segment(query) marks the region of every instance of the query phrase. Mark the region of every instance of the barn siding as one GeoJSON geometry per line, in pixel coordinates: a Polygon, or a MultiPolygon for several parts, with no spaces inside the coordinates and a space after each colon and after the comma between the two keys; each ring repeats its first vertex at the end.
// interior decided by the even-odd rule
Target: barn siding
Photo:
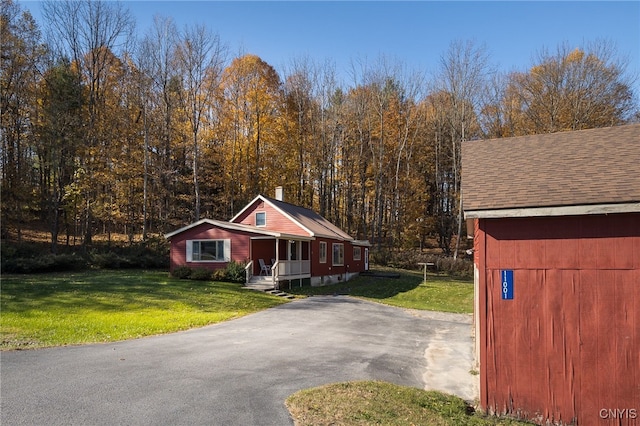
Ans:
{"type": "Polygon", "coordinates": [[[480,277],[480,360],[481,364],[480,403],[487,411],[520,415],[526,418],[583,425],[600,424],[633,425],[640,420],[640,309],[640,214],[607,215],[577,217],[480,219],[476,239],[480,253],[476,259],[480,277]],[[501,300],[501,269],[514,269],[514,300],[501,300]],[[613,419],[609,411],[603,420],[601,410],[627,410],[613,419]],[[634,410],[635,419],[628,410],[634,410]]]}

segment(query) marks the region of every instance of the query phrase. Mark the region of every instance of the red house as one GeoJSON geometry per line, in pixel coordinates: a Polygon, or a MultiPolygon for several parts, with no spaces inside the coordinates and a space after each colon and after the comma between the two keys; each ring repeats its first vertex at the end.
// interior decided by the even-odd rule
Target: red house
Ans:
{"type": "Polygon", "coordinates": [[[228,222],[204,219],[165,235],[171,242],[170,255],[170,267],[172,272],[178,266],[201,267],[213,270],[225,268],[229,261],[247,262],[247,282],[270,282],[277,288],[282,281],[307,280],[313,285],[322,285],[349,279],[368,269],[369,242],[356,240],[312,210],[284,202],[282,188],[276,189],[276,199],[259,195],[228,222]]]}
{"type": "Polygon", "coordinates": [[[544,424],[596,425],[640,425],[640,124],[624,126],[491,140],[464,142],[462,148],[462,180],[465,217],[474,223],[476,353],[479,363],[480,406],[487,412],[516,415],[544,424]]]}

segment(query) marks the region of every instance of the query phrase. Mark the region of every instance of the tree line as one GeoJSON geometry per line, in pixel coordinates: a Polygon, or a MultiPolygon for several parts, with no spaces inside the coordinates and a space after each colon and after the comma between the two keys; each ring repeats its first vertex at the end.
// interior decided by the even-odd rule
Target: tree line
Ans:
{"type": "Polygon", "coordinates": [[[46,226],[51,238],[51,249],[54,254],[59,244],[90,244],[95,233],[124,233],[131,239],[167,232],[203,217],[227,220],[259,193],[271,195],[276,186],[284,186],[287,201],[313,209],[357,238],[368,239],[378,248],[423,247],[434,239],[445,254],[457,254],[463,229],[460,189],[460,143],[466,140],[496,138],[618,125],[638,120],[638,105],[626,64],[608,41],[594,41],[578,48],[560,44],[554,51],[541,50],[529,70],[500,73],[493,68],[487,48],[474,42],[454,41],[440,57],[438,69],[430,76],[382,56],[372,64],[354,61],[348,73],[350,82],[339,81],[334,63],[294,57],[280,73],[258,56],[242,53],[232,58],[220,37],[202,24],[179,28],[171,18],[158,16],[142,36],[134,37],[134,19],[122,3],[101,0],[47,1],[43,4],[43,28],[13,0],[1,0],[0,134],[1,144],[2,236],[20,235],[23,228],[35,220],[46,226]]]}

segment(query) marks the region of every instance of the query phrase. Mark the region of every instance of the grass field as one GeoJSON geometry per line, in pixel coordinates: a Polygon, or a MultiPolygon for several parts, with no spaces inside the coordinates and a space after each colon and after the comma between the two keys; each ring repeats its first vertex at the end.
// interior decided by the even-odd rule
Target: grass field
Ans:
{"type": "Polygon", "coordinates": [[[281,298],[243,289],[237,284],[181,280],[169,276],[167,272],[131,271],[95,271],[89,272],[29,275],[2,275],[0,302],[0,349],[19,349],[101,342],[116,341],[183,330],[224,321],[285,303],[281,298]]]}
{"type": "MultiPolygon", "coordinates": [[[[283,299],[243,289],[237,284],[184,280],[170,277],[166,272],[129,270],[125,271],[95,271],[72,273],[17,275],[2,275],[0,298],[0,349],[20,349],[123,340],[188,329],[227,320],[284,303],[283,299]]],[[[452,279],[445,276],[430,275],[425,283],[420,272],[400,271],[400,278],[365,276],[333,286],[293,288],[290,293],[303,295],[326,294],[347,294],[399,307],[462,313],[472,313],[473,299],[473,287],[471,283],[452,279]]]]}
{"type": "MultiPolygon", "coordinates": [[[[166,272],[128,270],[28,275],[2,275],[0,298],[0,350],[21,349],[115,341],[178,331],[220,322],[288,302],[278,297],[243,289],[237,284],[183,280],[170,277],[166,272]]],[[[469,406],[458,397],[380,382],[350,382],[301,391],[289,397],[286,403],[297,425],[363,425],[368,424],[403,425],[421,424],[442,425],[520,425],[525,423],[473,414],[469,406]]],[[[332,286],[298,288],[290,291],[302,295],[327,294],[346,294],[400,307],[466,313],[472,312],[474,286],[469,282],[452,279],[445,276],[430,275],[425,283],[421,273],[408,271],[392,271],[401,275],[397,278],[366,276],[332,286]]]]}
{"type": "Polygon", "coordinates": [[[487,416],[475,412],[460,398],[435,391],[429,391],[382,382],[372,381],[338,383],[300,391],[292,395],[286,400],[286,404],[297,426],[321,426],[338,425],[345,426],[368,425],[405,426],[414,425],[447,426],[493,425],[529,425],[533,424],[510,419],[487,416]]]}
{"type": "Polygon", "coordinates": [[[361,276],[347,282],[321,287],[312,287],[292,288],[291,293],[308,295],[341,294],[349,295],[400,307],[406,308],[458,313],[473,313],[473,281],[462,281],[443,275],[429,274],[427,280],[423,282],[423,272],[400,270],[393,270],[380,268],[372,276],[361,276]],[[391,275],[392,273],[401,275],[397,278],[391,278],[384,275],[391,275]]]}

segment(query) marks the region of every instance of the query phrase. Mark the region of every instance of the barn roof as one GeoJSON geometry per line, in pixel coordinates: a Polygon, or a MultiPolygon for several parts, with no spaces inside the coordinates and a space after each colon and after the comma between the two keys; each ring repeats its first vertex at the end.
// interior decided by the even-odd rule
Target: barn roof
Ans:
{"type": "Polygon", "coordinates": [[[628,211],[640,211],[640,124],[498,139],[462,142],[462,188],[465,217],[546,216],[553,215],[609,213],[628,211]]]}

